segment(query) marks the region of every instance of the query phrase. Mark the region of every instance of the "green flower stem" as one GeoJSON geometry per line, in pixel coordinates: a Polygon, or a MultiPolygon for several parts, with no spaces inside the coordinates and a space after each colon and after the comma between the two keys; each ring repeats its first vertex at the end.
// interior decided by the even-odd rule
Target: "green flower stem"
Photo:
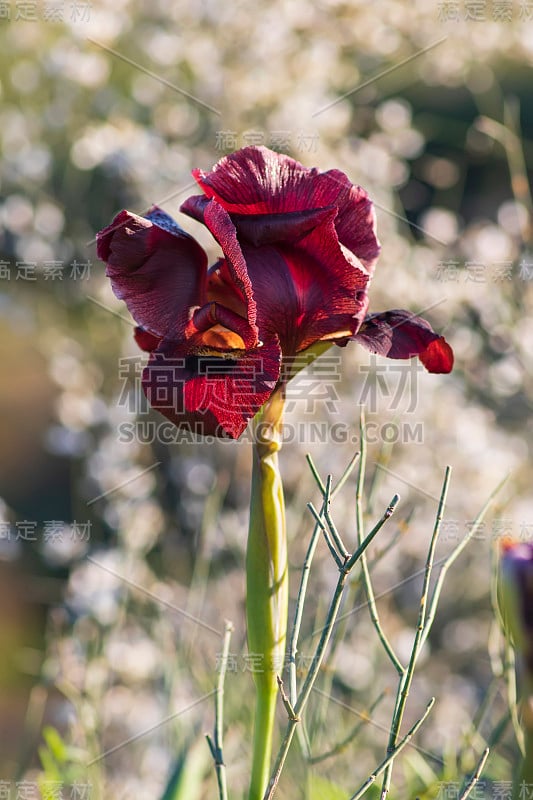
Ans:
{"type": "Polygon", "coordinates": [[[283,490],[278,465],[278,452],[281,446],[281,427],[284,398],[281,390],[271,397],[254,422],[255,441],[254,445],[249,533],[246,562],[247,588],[246,612],[249,654],[253,656],[256,693],[252,769],[249,796],[249,800],[261,800],[267,787],[270,770],[275,713],[278,694],[277,674],[281,672],[284,658],[288,610],[288,565],[283,490]]]}

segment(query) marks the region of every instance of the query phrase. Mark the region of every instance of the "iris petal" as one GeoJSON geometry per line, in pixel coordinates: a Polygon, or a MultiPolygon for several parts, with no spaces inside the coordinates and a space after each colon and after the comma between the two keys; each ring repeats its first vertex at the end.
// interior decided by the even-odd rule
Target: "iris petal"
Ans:
{"type": "Polygon", "coordinates": [[[450,373],[454,362],[453,351],[445,339],[434,332],[430,324],[422,318],[403,310],[392,310],[386,312],[374,314],[367,317],[360,329],[353,339],[373,353],[396,359],[406,359],[417,355],[428,371],[434,373],[450,373]]]}
{"type": "Polygon", "coordinates": [[[188,349],[181,347],[152,353],[143,375],[143,387],[150,404],[178,426],[202,435],[209,435],[227,438],[239,438],[248,422],[272,394],[280,374],[281,350],[276,340],[266,345],[237,355],[233,358],[210,354],[191,354],[188,349]]]}
{"type": "Polygon", "coordinates": [[[207,256],[195,239],[179,228],[173,219],[156,207],[146,218],[124,211],[117,215],[111,224],[97,235],[97,254],[107,265],[106,274],[111,280],[113,291],[118,298],[124,300],[135,321],[147,331],[161,337],[179,339],[184,333],[192,309],[205,302],[207,274],[207,256]]]}

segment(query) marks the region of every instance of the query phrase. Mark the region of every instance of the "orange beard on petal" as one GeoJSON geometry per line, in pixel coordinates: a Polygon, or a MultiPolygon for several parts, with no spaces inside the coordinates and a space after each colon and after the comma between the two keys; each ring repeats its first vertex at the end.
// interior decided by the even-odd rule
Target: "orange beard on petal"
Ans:
{"type": "Polygon", "coordinates": [[[343,330],[323,335],[319,341],[325,342],[330,341],[335,341],[336,339],[340,339],[351,338],[354,333],[350,330],[343,330]]]}
{"type": "Polygon", "coordinates": [[[241,336],[219,324],[217,324],[199,335],[197,340],[198,346],[198,352],[203,355],[211,355],[226,358],[233,358],[245,351],[245,344],[241,336]]]}

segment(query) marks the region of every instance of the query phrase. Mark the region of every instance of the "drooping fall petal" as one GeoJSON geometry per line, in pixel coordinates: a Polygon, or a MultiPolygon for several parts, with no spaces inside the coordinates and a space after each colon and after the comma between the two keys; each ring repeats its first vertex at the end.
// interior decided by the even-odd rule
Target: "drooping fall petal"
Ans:
{"type": "Polygon", "coordinates": [[[280,374],[281,350],[276,340],[262,346],[228,358],[228,353],[192,354],[184,346],[153,352],[143,374],[143,387],[150,404],[178,426],[199,434],[230,438],[239,438],[248,422],[272,394],[280,374]]]}
{"type": "Polygon", "coordinates": [[[140,326],[136,326],[134,330],[134,338],[138,346],[145,352],[151,352],[157,349],[161,342],[161,338],[151,333],[140,326]]]}
{"type": "Polygon", "coordinates": [[[207,278],[207,256],[196,240],[184,231],[167,215],[158,208],[153,208],[146,218],[124,211],[117,215],[111,224],[97,235],[97,256],[107,264],[106,273],[111,280],[113,290],[117,297],[124,300],[135,321],[144,329],[160,337],[167,337],[175,340],[181,338],[188,322],[191,310],[203,302],[207,278]]]}
{"type": "Polygon", "coordinates": [[[428,371],[434,373],[449,373],[453,367],[453,351],[445,339],[434,332],[430,324],[422,318],[403,310],[393,310],[385,312],[369,315],[363,323],[359,331],[352,339],[373,353],[397,359],[406,359],[417,355],[428,371]]]}

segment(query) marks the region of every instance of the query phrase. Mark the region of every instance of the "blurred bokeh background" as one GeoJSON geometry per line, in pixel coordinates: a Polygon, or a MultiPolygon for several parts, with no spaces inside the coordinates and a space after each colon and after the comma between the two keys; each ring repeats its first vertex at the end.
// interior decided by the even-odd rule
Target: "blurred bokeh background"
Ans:
{"type": "MultiPolygon", "coordinates": [[[[357,447],[359,404],[365,403],[369,422],[369,520],[378,518],[396,490],[403,496],[397,519],[375,544],[375,587],[384,626],[402,659],[407,658],[416,620],[424,561],[446,464],[454,468],[438,559],[459,543],[494,487],[510,471],[510,482],[448,577],[436,623],[415,681],[407,716],[412,724],[433,694],[438,698],[434,712],[394,771],[398,796],[437,796],[470,770],[500,723],[486,771],[486,797],[511,779],[516,748],[506,717],[506,684],[489,596],[494,541],[502,535],[532,537],[533,261],[530,180],[533,151],[533,3],[381,0],[373,4],[341,0],[281,0],[277,4],[199,0],[0,3],[0,316],[2,363],[0,405],[0,785],[14,797],[23,785],[37,797],[62,787],[64,797],[159,798],[177,761],[200,780],[197,798],[215,797],[214,776],[203,733],[213,725],[212,698],[224,619],[234,622],[232,667],[227,677],[226,761],[235,796],[243,794],[248,768],[252,678],[244,634],[244,556],[250,463],[250,444],[166,442],[156,414],[146,412],[137,386],[143,360],[134,346],[128,311],[113,297],[96,256],[94,236],[122,207],[141,213],[157,202],[217,257],[217,247],[199,224],[179,215],[179,205],[193,192],[192,167],[208,169],[223,155],[247,144],[263,144],[321,169],[340,168],[375,199],[382,250],[372,289],[372,310],[403,307],[426,316],[454,347],[457,363],[452,376],[430,376],[415,364],[385,362],[355,347],[329,351],[322,373],[311,370],[294,385],[282,462],[289,510],[293,580],[297,580],[312,523],[304,505],[318,494],[304,457],[310,451],[321,474],[339,476],[357,447]]],[[[384,691],[357,739],[336,758],[307,766],[295,748],[279,798],[326,796],[319,775],[353,792],[385,753],[395,673],[379,648],[357,580],[351,596],[356,611],[347,617],[322,687],[333,700],[318,695],[310,710],[314,753],[325,752],[344,736],[384,691]]],[[[301,652],[309,654],[336,575],[325,547],[317,557],[301,652]]],[[[334,503],[334,518],[350,543],[354,537],[353,478],[334,503]]]]}

